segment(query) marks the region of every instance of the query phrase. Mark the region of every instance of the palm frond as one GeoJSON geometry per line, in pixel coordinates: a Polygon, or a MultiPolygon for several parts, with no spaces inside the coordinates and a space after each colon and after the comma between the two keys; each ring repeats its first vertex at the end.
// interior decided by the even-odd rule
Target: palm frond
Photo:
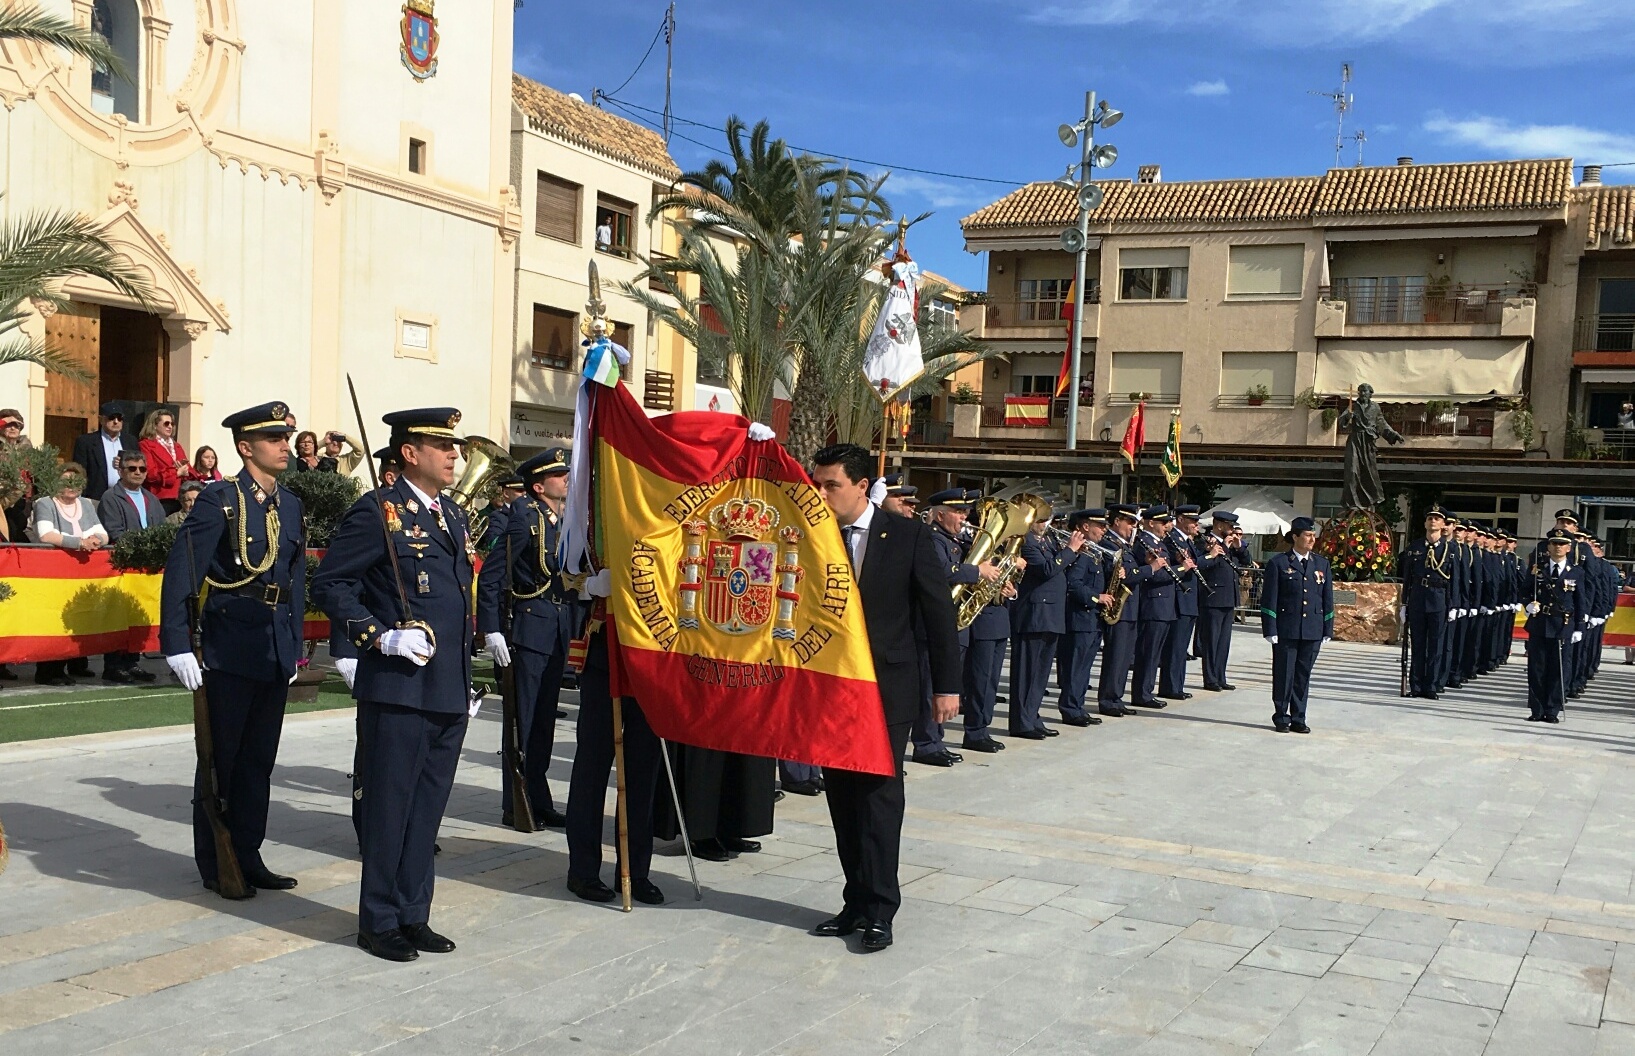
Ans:
{"type": "Polygon", "coordinates": [[[12,311],[25,297],[52,296],[48,292],[53,284],[76,274],[101,279],[151,312],[157,294],[142,273],[90,226],[92,221],[81,215],[57,211],[38,211],[0,225],[0,311],[12,311]]]}
{"type": "Polygon", "coordinates": [[[7,7],[0,10],[0,40],[17,40],[64,49],[95,64],[107,67],[117,78],[130,82],[130,72],[103,37],[64,18],[48,13],[37,7],[7,7]]]}
{"type": "Polygon", "coordinates": [[[94,380],[94,375],[61,349],[43,342],[14,338],[0,341],[0,367],[16,363],[30,363],[39,365],[52,372],[76,381],[87,382],[94,380]]]}

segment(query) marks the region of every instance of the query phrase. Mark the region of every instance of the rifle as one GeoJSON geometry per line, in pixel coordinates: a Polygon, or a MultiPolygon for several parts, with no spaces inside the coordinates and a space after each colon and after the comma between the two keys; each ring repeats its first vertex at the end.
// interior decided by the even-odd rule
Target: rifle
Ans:
{"type": "MultiPolygon", "coordinates": [[[[1401,622],[1401,644],[1400,667],[1401,679],[1399,696],[1406,698],[1410,695],[1410,623],[1405,615],[1401,622]]],[[[1399,601],[1399,610],[1405,612],[1409,586],[1406,578],[1402,585],[1399,601]]]]}
{"type": "MultiPolygon", "coordinates": [[[[520,833],[533,833],[537,828],[525,779],[525,761],[520,736],[520,720],[516,690],[515,656],[512,663],[504,666],[497,665],[502,705],[502,754],[510,779],[510,805],[513,828],[520,833]]],[[[506,533],[506,579],[502,601],[504,608],[501,622],[502,632],[508,633],[514,615],[510,598],[513,587],[513,556],[510,535],[506,533]]],[[[543,718],[536,714],[536,722],[543,718]]],[[[554,722],[554,716],[545,717],[554,722]]]]}
{"type": "MultiPolygon", "coordinates": [[[[254,893],[245,880],[225,818],[225,805],[222,799],[214,755],[213,731],[206,689],[201,681],[200,687],[192,691],[196,755],[205,786],[201,792],[203,809],[213,837],[217,868],[217,892],[227,899],[244,899],[254,893]]],[[[190,534],[187,538],[191,592],[187,600],[190,648],[203,671],[203,660],[199,637],[199,628],[201,612],[199,584],[190,534]]]]}

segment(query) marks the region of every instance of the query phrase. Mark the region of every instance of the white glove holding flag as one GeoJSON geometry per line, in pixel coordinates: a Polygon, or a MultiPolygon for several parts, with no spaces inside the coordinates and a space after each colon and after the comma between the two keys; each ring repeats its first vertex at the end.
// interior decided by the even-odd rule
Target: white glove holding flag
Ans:
{"type": "Polygon", "coordinates": [[[383,633],[377,641],[377,648],[385,655],[407,658],[417,666],[425,667],[432,655],[430,642],[424,631],[420,628],[390,629],[383,633]]]}
{"type": "Polygon", "coordinates": [[[1274,634],[1275,635],[1266,636],[1266,640],[1271,644],[1274,645],[1278,644],[1279,636],[1274,634]]]}
{"type": "Polygon", "coordinates": [[[490,632],[485,635],[484,641],[487,649],[497,665],[501,667],[509,667],[511,663],[511,655],[504,635],[498,632],[490,632]]]}
{"type": "Polygon", "coordinates": [[[1528,615],[1536,615],[1540,610],[1540,605],[1536,602],[1528,602],[1525,609],[1528,615]]]}
{"type": "Polygon", "coordinates": [[[1583,638],[1583,631],[1574,631],[1571,637],[1571,642],[1574,644],[1581,642],[1583,638]]]}
{"type": "Polygon", "coordinates": [[[776,433],[769,427],[759,422],[751,422],[747,430],[749,440],[757,442],[776,440],[776,433]]]}
{"type": "Polygon", "coordinates": [[[611,595],[611,574],[609,569],[602,569],[587,579],[581,594],[586,598],[600,597],[605,598],[611,595]]]}
{"type": "Polygon", "coordinates": [[[167,664],[178,681],[189,691],[197,691],[202,685],[202,669],[193,653],[189,652],[165,657],[167,664]]]}
{"type": "Polygon", "coordinates": [[[359,661],[355,658],[338,658],[336,662],[336,669],[343,678],[349,690],[353,688],[357,669],[359,661]]]}
{"type": "Polygon", "coordinates": [[[881,505],[887,496],[888,489],[883,476],[875,479],[870,489],[868,498],[871,503],[875,505],[881,505]]]}

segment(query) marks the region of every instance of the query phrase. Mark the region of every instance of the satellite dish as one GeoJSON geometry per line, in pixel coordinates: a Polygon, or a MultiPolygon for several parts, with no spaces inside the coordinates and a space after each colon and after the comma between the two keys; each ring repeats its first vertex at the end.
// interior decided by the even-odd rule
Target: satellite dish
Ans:
{"type": "Polygon", "coordinates": [[[1076,227],[1064,229],[1060,237],[1060,243],[1064,251],[1071,254],[1077,254],[1085,248],[1085,237],[1076,227]]]}
{"type": "Polygon", "coordinates": [[[1079,191],[1079,203],[1082,209],[1087,212],[1094,212],[1102,202],[1104,197],[1104,189],[1097,184],[1092,183],[1085,186],[1079,191]]]}
{"type": "Polygon", "coordinates": [[[576,92],[569,93],[569,98],[576,102],[582,103],[585,101],[582,95],[576,92]]]}

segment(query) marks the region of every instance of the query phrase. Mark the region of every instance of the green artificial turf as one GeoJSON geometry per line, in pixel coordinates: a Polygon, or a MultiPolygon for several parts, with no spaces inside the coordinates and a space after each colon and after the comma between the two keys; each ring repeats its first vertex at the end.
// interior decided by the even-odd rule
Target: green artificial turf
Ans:
{"type": "MultiPolygon", "coordinates": [[[[29,692],[0,692],[0,743],[22,741],[119,730],[139,729],[192,724],[192,694],[177,685],[158,687],[121,686],[29,692]]],[[[352,707],[354,703],[342,680],[334,675],[322,684],[317,702],[287,704],[286,714],[352,707]]]]}

